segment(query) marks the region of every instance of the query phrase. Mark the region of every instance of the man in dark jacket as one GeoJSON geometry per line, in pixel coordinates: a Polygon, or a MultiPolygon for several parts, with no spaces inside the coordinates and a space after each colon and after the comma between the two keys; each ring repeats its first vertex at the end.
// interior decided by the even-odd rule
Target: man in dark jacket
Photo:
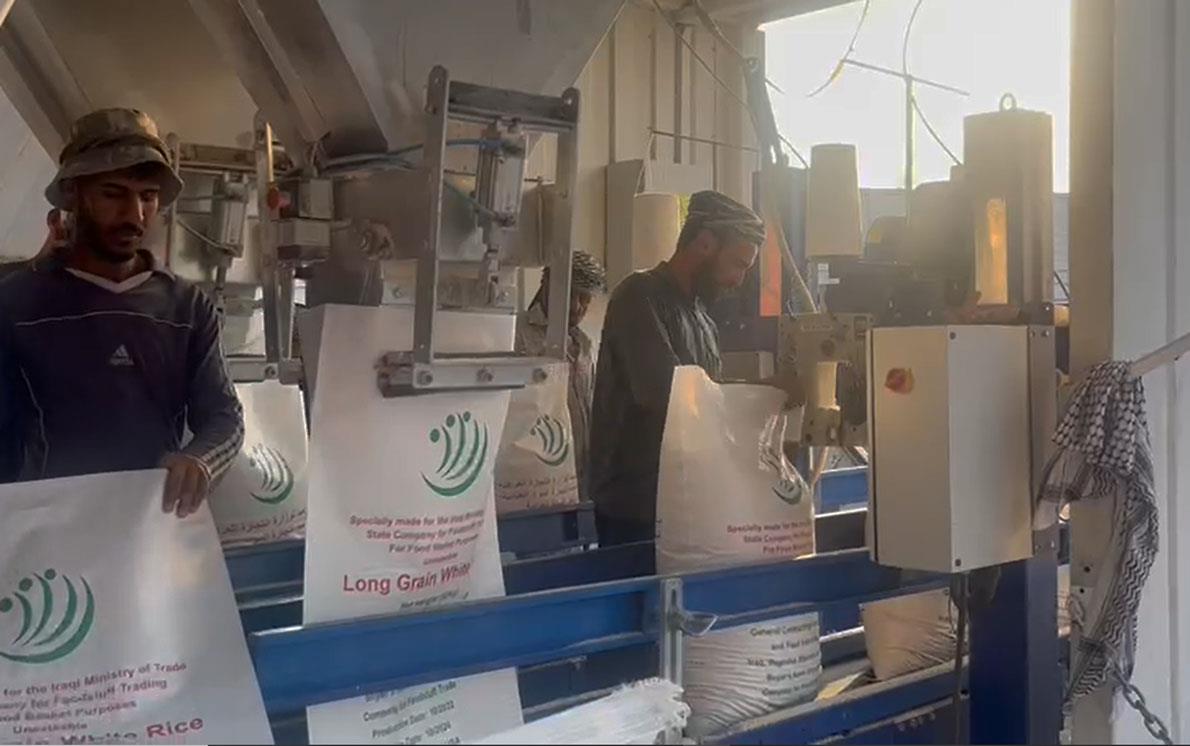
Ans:
{"type": "Polygon", "coordinates": [[[722,291],[740,286],[766,236],[763,221],[749,208],[719,193],[705,190],[692,196],[687,217],[672,258],[653,269],[632,274],[618,285],[610,297],[597,364],[591,436],[590,487],[596,510],[600,544],[607,545],[651,539],[654,534],[659,457],[674,366],[699,365],[713,379],[720,377],[721,365],[716,327],[705,307],[722,291]]]}
{"type": "Polygon", "coordinates": [[[219,343],[219,321],[212,302],[200,289],[171,275],[141,244],[160,207],[174,201],[182,186],[151,118],[128,108],[96,111],[79,119],[61,156],[59,172],[45,193],[52,206],[72,213],[74,225],[66,245],[2,280],[0,289],[0,482],[164,467],[167,473],[163,510],[184,517],[198,510],[213,481],[233,462],[243,440],[243,419],[219,343]],[[187,424],[194,438],[182,446],[187,424]]]}

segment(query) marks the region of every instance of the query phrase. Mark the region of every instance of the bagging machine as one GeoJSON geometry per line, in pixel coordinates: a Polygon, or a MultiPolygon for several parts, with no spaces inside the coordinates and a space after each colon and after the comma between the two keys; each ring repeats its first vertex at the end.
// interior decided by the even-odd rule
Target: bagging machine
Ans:
{"type": "MultiPolygon", "coordinates": [[[[1055,742],[1060,718],[1053,536],[1034,536],[1022,521],[1038,471],[1053,413],[1049,130],[1045,115],[1007,110],[969,119],[964,166],[945,184],[918,187],[907,221],[882,222],[860,257],[805,254],[803,225],[785,220],[794,261],[820,289],[824,313],[747,318],[724,330],[725,348],[769,355],[799,382],[808,403],[798,443],[870,449],[871,511],[848,511],[817,520],[819,557],[672,577],[655,575],[652,543],[514,560],[503,567],[507,597],[422,613],[301,626],[303,543],[296,542],[232,551],[227,558],[265,702],[281,742],[305,740],[304,707],[486,671],[516,667],[527,718],[541,717],[635,679],[659,675],[682,683],[682,637],[807,612],[820,613],[824,666],[858,666],[865,656],[858,604],[950,585],[949,572],[996,566],[974,584],[996,589],[989,603],[972,609],[970,664],[937,667],[740,723],[712,742],[950,742],[956,718],[978,739],[991,742],[1055,742]],[[904,334],[947,361],[955,344],[981,345],[980,317],[997,320],[1005,352],[982,369],[943,366],[932,381],[904,334]],[[1005,412],[998,430],[983,431],[970,419],[998,409],[963,410],[962,402],[985,394],[974,374],[1013,376],[997,393],[1029,392],[1027,403],[1005,412]],[[996,456],[1012,466],[1013,491],[966,492],[988,464],[980,445],[994,438],[1028,444],[996,456]],[[933,463],[928,489],[914,494],[895,475],[920,463],[933,463]],[[906,531],[899,518],[945,510],[938,521],[906,531]],[[917,559],[893,536],[947,549],[917,559]],[[979,552],[968,553],[971,526],[988,527],[979,552]],[[863,526],[871,518],[879,545],[869,557],[863,526]],[[884,392],[914,403],[893,417],[884,392]]],[[[57,153],[70,119],[93,107],[132,104],[152,112],[166,131],[188,187],[158,238],[174,271],[210,286],[224,308],[226,344],[237,381],[277,380],[315,390],[314,340],[294,336],[295,308],[325,303],[408,304],[415,308],[414,346],[378,357],[375,383],[386,396],[519,386],[540,378],[544,361],[507,353],[445,355],[435,347],[435,317],[442,307],[515,313],[519,268],[550,266],[549,306],[566,307],[581,109],[573,83],[621,8],[621,0],[582,2],[223,0],[130,4],[135,14],[67,0],[19,0],[0,34],[0,81],[48,151],[57,153]],[[122,76],[143,72],[129,101],[122,76]]],[[[580,512],[501,521],[501,548],[515,555],[594,543],[590,515],[580,512]],[[544,545],[551,531],[567,538],[544,545]]],[[[804,215],[805,173],[788,170],[788,214],[804,215]]],[[[555,314],[548,332],[550,357],[562,358],[566,318],[555,314]]]]}
{"type": "MultiPolygon", "coordinates": [[[[981,599],[971,621],[972,664],[1008,640],[1030,652],[1024,671],[1033,697],[1060,686],[1053,629],[1039,604],[1054,605],[1057,533],[1033,533],[1033,502],[1050,449],[1057,408],[1052,216],[1052,124],[1048,114],[1017,109],[1006,96],[999,111],[966,118],[963,165],[954,167],[949,181],[921,184],[907,197],[907,216],[879,218],[862,234],[854,161],[840,173],[819,174],[818,147],[807,171],[785,168],[783,191],[796,196],[782,217],[791,255],[783,258],[810,279],[818,306],[817,312],[731,318],[721,325],[725,346],[741,371],[765,370],[769,360],[802,413],[802,425],[788,447],[844,447],[869,457],[868,549],[877,564],[952,574],[981,599]],[[1002,613],[1014,614],[1028,628],[1005,633],[1002,613]],[[839,200],[853,202],[852,210],[840,209],[839,200]]],[[[1028,726],[1056,727],[1058,714],[1041,710],[1028,726]]],[[[825,146],[824,168],[833,167],[838,146],[825,146]]],[[[973,692],[972,718],[986,711],[973,692]]],[[[783,278],[761,278],[769,285],[783,278]]]]}

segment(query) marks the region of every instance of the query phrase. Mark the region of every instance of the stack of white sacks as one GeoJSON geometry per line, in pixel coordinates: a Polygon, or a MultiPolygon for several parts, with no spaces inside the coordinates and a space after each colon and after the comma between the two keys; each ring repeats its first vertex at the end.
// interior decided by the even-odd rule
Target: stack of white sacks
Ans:
{"type": "Polygon", "coordinates": [[[691,710],[681,699],[682,689],[667,680],[651,679],[620,688],[612,694],[590,703],[571,708],[560,713],[478,741],[479,744],[551,745],[556,744],[651,744],[660,742],[662,734],[682,731],[691,710]]]}
{"type": "MultiPolygon", "coordinates": [[[[682,573],[807,555],[814,552],[813,506],[808,487],[784,456],[784,393],[769,386],[713,383],[699,367],[680,367],[675,370],[661,454],[658,490],[657,572],[682,573]]],[[[696,738],[718,732],[742,720],[815,698],[822,673],[817,612],[716,631],[701,638],[686,637],[684,665],[686,700],[693,710],[686,732],[696,738]]]]}

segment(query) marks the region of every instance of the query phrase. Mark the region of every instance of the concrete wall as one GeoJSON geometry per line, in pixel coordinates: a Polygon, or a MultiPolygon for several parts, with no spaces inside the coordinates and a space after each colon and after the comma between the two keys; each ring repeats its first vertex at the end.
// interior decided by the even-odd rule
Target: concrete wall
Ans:
{"type": "Polygon", "coordinates": [[[35,254],[43,242],[46,232],[45,215],[49,207],[42,193],[55,171],[55,163],[46,153],[4,94],[0,91],[0,165],[0,220],[0,260],[11,258],[23,258],[35,254]]]}
{"type": "MultiPolygon", "coordinates": [[[[681,43],[669,25],[645,4],[629,2],[575,83],[581,94],[580,168],[574,245],[604,258],[607,239],[607,165],[619,161],[650,159],[662,166],[673,163],[705,167],[706,179],[698,188],[715,188],[745,201],[751,200],[751,173],[757,165],[756,155],[739,149],[652,135],[651,129],[750,147],[754,141],[746,113],[681,43]]],[[[740,63],[708,33],[692,26],[684,27],[685,38],[737,96],[743,96],[743,81],[740,63]]],[[[727,25],[723,28],[735,45],[751,54],[760,54],[760,32],[727,25]]],[[[530,175],[553,174],[553,153],[548,141],[531,163],[530,175]]]]}
{"type": "MultiPolygon", "coordinates": [[[[1074,5],[1071,166],[1070,261],[1072,288],[1072,356],[1075,373],[1104,358],[1132,359],[1190,330],[1190,5],[1178,0],[1082,0],[1074,5]]],[[[1139,615],[1139,644],[1133,681],[1143,691],[1151,709],[1168,723],[1175,743],[1190,738],[1190,652],[1186,644],[1190,596],[1182,581],[1190,576],[1190,509],[1179,505],[1179,493],[1190,480],[1190,441],[1184,434],[1190,420],[1190,398],[1184,394],[1190,369],[1184,363],[1152,373],[1145,379],[1161,526],[1161,551],[1146,586],[1139,615]]],[[[1138,715],[1121,702],[1115,703],[1116,719],[1106,692],[1083,701],[1074,711],[1074,742],[1152,743],[1138,715]]],[[[1074,588],[1100,583],[1102,552],[1113,521],[1105,505],[1084,505],[1073,512],[1072,583],[1074,588]]]]}

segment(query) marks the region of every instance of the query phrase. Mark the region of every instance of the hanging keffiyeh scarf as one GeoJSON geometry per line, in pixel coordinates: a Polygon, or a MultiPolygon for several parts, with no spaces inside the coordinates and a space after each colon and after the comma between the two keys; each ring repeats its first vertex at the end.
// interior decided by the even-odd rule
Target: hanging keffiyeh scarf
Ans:
{"type": "Polygon", "coordinates": [[[1082,632],[1071,653],[1070,685],[1066,697],[1066,706],[1104,684],[1114,663],[1127,680],[1132,674],[1137,638],[1137,613],[1142,591],[1158,550],[1158,514],[1142,381],[1131,374],[1129,362],[1105,362],[1092,369],[1073,395],[1053,439],[1060,449],[1047,465],[1037,511],[1038,529],[1052,523],[1065,503],[1088,499],[1112,501],[1113,531],[1098,580],[1089,598],[1071,598],[1078,606],[1071,611],[1082,632]]]}

